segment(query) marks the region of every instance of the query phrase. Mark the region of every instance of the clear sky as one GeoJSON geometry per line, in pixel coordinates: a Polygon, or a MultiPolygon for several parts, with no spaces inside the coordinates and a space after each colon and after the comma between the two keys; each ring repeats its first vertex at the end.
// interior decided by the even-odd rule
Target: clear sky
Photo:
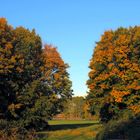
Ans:
{"type": "Polygon", "coordinates": [[[71,79],[73,83],[74,94],[79,96],[86,95],[87,88],[86,85],[86,81],[88,78],[88,73],[89,71],[88,66],[95,46],[95,42],[99,41],[100,37],[105,30],[111,29],[115,29],[121,26],[125,27],[137,25],[140,25],[140,0],[0,0],[0,17],[4,17],[7,18],[8,22],[15,27],[20,26],[20,25],[25,27],[31,29],[35,28],[37,33],[41,36],[43,43],[50,43],[56,46],[61,55],[65,62],[70,65],[69,71],[71,79]]]}

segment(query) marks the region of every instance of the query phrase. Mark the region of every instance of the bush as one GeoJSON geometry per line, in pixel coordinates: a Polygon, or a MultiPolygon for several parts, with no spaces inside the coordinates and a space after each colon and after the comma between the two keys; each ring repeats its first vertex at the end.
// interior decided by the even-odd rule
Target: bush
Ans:
{"type": "Polygon", "coordinates": [[[140,138],[140,132],[139,134],[140,126],[140,118],[138,115],[138,117],[131,119],[133,118],[129,119],[123,119],[125,118],[118,120],[113,120],[107,123],[104,127],[102,131],[97,134],[96,139],[96,140],[100,140],[117,139],[121,139],[126,140],[124,139],[131,140],[139,140],[140,138]]]}
{"type": "Polygon", "coordinates": [[[0,122],[0,140],[26,140],[30,139],[31,140],[36,140],[40,138],[38,136],[34,129],[32,129],[28,130],[23,127],[21,127],[21,125],[16,122],[11,122],[4,120],[1,119],[0,122]]]}

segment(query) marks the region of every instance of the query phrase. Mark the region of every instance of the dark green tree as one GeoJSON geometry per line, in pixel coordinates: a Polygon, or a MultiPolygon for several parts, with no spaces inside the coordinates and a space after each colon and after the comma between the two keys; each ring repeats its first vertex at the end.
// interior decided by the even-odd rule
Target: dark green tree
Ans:
{"type": "Polygon", "coordinates": [[[69,79],[69,75],[67,71],[68,65],[64,63],[64,62],[55,48],[51,47],[45,47],[45,49],[42,49],[42,45],[41,38],[36,34],[35,29],[31,31],[22,27],[18,27],[14,29],[14,28],[7,24],[7,22],[3,17],[0,20],[0,119],[4,119],[13,124],[12,126],[16,125],[19,127],[29,129],[42,129],[48,126],[47,121],[52,118],[52,116],[62,111],[64,103],[67,98],[71,98],[72,94],[71,86],[71,82],[69,79]]]}
{"type": "Polygon", "coordinates": [[[16,93],[16,85],[13,80],[15,79],[15,75],[19,75],[22,74],[24,61],[21,55],[17,53],[15,53],[14,40],[15,42],[14,30],[9,24],[8,26],[6,19],[2,18],[0,20],[0,114],[2,115],[0,115],[3,119],[3,117],[9,119],[9,107],[14,101],[15,103],[16,93]]]}

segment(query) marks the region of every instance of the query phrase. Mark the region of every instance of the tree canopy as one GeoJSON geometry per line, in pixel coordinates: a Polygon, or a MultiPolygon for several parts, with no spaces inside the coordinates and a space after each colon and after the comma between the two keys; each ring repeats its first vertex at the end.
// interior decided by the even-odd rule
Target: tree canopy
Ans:
{"type": "Polygon", "coordinates": [[[36,34],[34,29],[31,31],[22,27],[13,28],[12,26],[8,24],[5,18],[0,18],[0,119],[7,121],[13,124],[10,126],[14,127],[16,123],[16,127],[22,127],[26,129],[34,129],[38,130],[47,127],[47,121],[52,118],[55,114],[59,113],[63,110],[64,102],[65,100],[72,97],[71,82],[69,79],[69,75],[67,71],[68,65],[64,62],[56,48],[51,45],[45,45],[44,50],[40,36],[36,34]]]}
{"type": "Polygon", "coordinates": [[[132,114],[136,114],[140,113],[140,57],[140,27],[136,27],[124,28],[120,28],[115,31],[107,31],[102,35],[101,39],[97,44],[94,51],[92,58],[90,61],[90,66],[89,79],[87,83],[89,91],[87,98],[90,104],[91,108],[90,108],[92,113],[99,112],[102,121],[107,121],[118,116],[125,110],[129,110],[132,114]]]}

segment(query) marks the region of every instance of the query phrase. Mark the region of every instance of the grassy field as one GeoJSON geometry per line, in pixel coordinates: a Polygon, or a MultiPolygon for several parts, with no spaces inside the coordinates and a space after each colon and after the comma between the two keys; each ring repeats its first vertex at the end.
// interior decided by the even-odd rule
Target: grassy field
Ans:
{"type": "Polygon", "coordinates": [[[53,121],[49,121],[50,126],[50,130],[49,132],[45,131],[40,133],[41,135],[45,135],[49,137],[45,139],[48,140],[94,140],[95,137],[98,132],[101,128],[101,126],[98,121],[94,121],[78,120],[51,120],[53,121]]]}

